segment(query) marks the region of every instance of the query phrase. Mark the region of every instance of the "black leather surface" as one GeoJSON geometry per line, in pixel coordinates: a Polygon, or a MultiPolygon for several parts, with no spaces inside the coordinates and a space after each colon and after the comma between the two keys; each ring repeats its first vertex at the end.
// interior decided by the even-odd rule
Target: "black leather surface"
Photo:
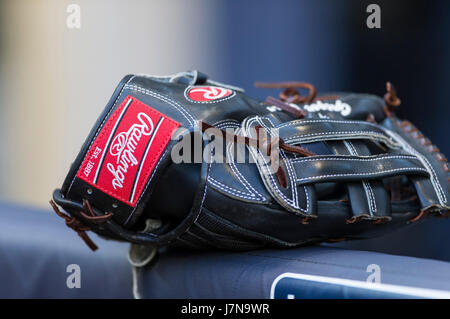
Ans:
{"type": "MultiPolygon", "coordinates": [[[[194,75],[193,79],[155,78],[144,76],[128,76],[121,82],[89,137],[62,188],[62,196],[56,196],[60,204],[76,215],[75,209],[68,204],[86,199],[92,202],[97,215],[110,210],[114,213],[114,220],[102,226],[90,225],[96,230],[107,236],[113,236],[136,242],[163,245],[175,242],[195,248],[214,247],[229,249],[250,249],[268,246],[292,246],[329,239],[358,238],[376,235],[405,225],[423,209],[439,213],[448,209],[448,174],[433,154],[415,138],[400,128],[400,121],[394,117],[387,118],[383,110],[384,104],[381,98],[367,94],[340,93],[337,101],[324,100],[296,106],[308,111],[306,119],[298,119],[282,111],[278,111],[250,98],[237,89],[223,85],[233,92],[221,100],[205,102],[194,101],[186,95],[197,79],[204,85],[208,85],[208,80],[194,75]],[[100,194],[98,190],[91,194],[86,194],[86,184],[74,176],[92,136],[101,129],[103,121],[127,96],[131,96],[180,123],[186,130],[179,138],[198,133],[197,121],[204,121],[224,129],[234,129],[234,134],[255,138],[254,128],[259,124],[273,137],[278,132],[286,143],[316,150],[320,155],[304,158],[288,151],[280,151],[280,165],[285,173],[286,185],[281,185],[274,172],[267,174],[271,164],[264,160],[258,149],[250,146],[245,149],[246,163],[238,163],[233,142],[224,143],[223,150],[228,162],[210,164],[205,157],[202,164],[176,164],[171,162],[170,153],[177,140],[169,142],[136,208],[121,206],[111,209],[112,199],[106,194],[100,194]],[[416,195],[393,200],[387,187],[391,178],[416,195]],[[147,218],[160,218],[163,222],[164,228],[153,233],[141,232],[147,218]],[[365,121],[371,115],[376,123],[365,121]]],[[[204,147],[210,143],[208,135],[203,134],[204,147]]]]}

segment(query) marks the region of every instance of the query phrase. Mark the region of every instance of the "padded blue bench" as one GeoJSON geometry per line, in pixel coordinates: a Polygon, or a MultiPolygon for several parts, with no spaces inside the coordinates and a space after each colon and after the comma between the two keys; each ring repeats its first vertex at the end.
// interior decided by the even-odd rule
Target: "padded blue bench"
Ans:
{"type": "MultiPolygon", "coordinates": [[[[383,247],[382,239],[332,245],[324,245],[282,250],[262,250],[236,253],[220,251],[204,252],[171,249],[161,253],[152,263],[143,268],[136,269],[134,273],[134,296],[144,298],[404,298],[450,298],[450,263],[436,260],[341,248],[347,245],[359,248],[366,242],[372,250],[376,246],[376,240],[380,241],[379,247],[383,247]],[[380,279],[381,283],[366,282],[380,279]]],[[[72,230],[65,228],[63,220],[48,210],[37,209],[8,203],[0,203],[0,298],[133,298],[133,270],[127,259],[128,244],[105,240],[90,234],[99,247],[98,252],[91,252],[72,230]],[[80,288],[69,288],[67,282],[74,270],[68,265],[78,265],[80,270],[80,288]]],[[[430,227],[424,224],[402,234],[405,239],[416,231],[430,227]]],[[[446,250],[445,241],[439,249],[446,250]]],[[[439,221],[439,228],[446,224],[439,221]]]]}
{"type": "Polygon", "coordinates": [[[142,298],[450,298],[450,263],[440,261],[409,257],[396,256],[379,253],[317,246],[283,250],[265,250],[240,253],[214,252],[209,253],[172,251],[165,253],[152,265],[138,271],[138,292],[142,298]],[[374,282],[379,278],[381,283],[374,282]]]}
{"type": "Polygon", "coordinates": [[[0,208],[0,298],[132,298],[132,286],[131,267],[127,259],[128,244],[103,240],[94,235],[90,234],[100,248],[97,252],[92,252],[81,240],[76,233],[65,227],[64,221],[50,210],[40,210],[18,205],[3,203],[0,208]],[[69,288],[67,284],[68,277],[75,272],[69,265],[78,265],[80,269],[80,288],[69,288]]]}

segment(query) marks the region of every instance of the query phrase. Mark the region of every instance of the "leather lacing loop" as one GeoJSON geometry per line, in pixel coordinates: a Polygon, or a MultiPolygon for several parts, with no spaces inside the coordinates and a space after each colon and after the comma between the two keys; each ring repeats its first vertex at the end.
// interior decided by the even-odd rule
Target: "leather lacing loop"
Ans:
{"type": "MultiPolygon", "coordinates": [[[[98,247],[91,239],[86,232],[87,231],[91,230],[91,228],[87,226],[81,221],[75,217],[62,213],[59,208],[53,200],[50,200],[50,204],[57,215],[65,220],[66,226],[74,230],[82,239],[91,250],[94,251],[98,249],[98,247]]],[[[99,224],[103,223],[112,218],[113,214],[110,212],[104,215],[100,216],[96,216],[93,211],[91,206],[88,200],[83,199],[83,210],[79,212],[81,216],[90,222],[95,224],[99,224]]]]}
{"type": "MultiPolygon", "coordinates": [[[[410,121],[404,120],[403,121],[397,120],[396,123],[404,132],[408,134],[418,142],[422,146],[424,146],[427,151],[433,154],[433,155],[437,161],[442,162],[442,166],[445,172],[450,172],[450,168],[448,163],[448,159],[441,153],[439,148],[432,143],[430,139],[426,138],[410,121]]],[[[385,112],[388,117],[392,117],[394,108],[400,106],[401,102],[397,95],[396,91],[393,85],[389,82],[386,82],[386,88],[387,92],[384,97],[385,103],[386,103],[385,112]]]]}
{"type": "Polygon", "coordinates": [[[266,98],[266,103],[277,106],[281,109],[290,113],[299,118],[303,118],[307,115],[306,111],[291,105],[290,103],[301,104],[306,104],[312,102],[316,98],[317,92],[315,87],[311,84],[304,82],[281,82],[277,83],[255,82],[255,87],[260,88],[284,88],[285,90],[280,93],[280,98],[279,100],[270,96],[266,98]],[[308,92],[308,96],[302,96],[297,89],[307,89],[309,93],[308,92]]]}
{"type": "Polygon", "coordinates": [[[304,82],[279,82],[275,83],[265,82],[256,82],[255,86],[259,88],[284,88],[285,90],[280,94],[280,98],[283,102],[299,104],[304,103],[309,103],[313,101],[317,94],[317,90],[312,84],[304,82]],[[297,89],[306,89],[309,91],[308,96],[303,96],[299,93],[297,89]]]}
{"type": "Polygon", "coordinates": [[[429,213],[428,212],[425,208],[424,210],[421,210],[419,214],[413,218],[408,221],[411,223],[412,223],[416,222],[422,218],[429,213]]]}
{"type": "Polygon", "coordinates": [[[274,105],[279,108],[292,114],[298,118],[300,119],[305,117],[308,113],[306,111],[299,108],[296,108],[284,102],[270,96],[268,97],[267,97],[265,101],[267,104],[274,105]]]}
{"type": "Polygon", "coordinates": [[[438,161],[442,163],[442,167],[447,174],[450,170],[448,160],[443,153],[441,153],[439,148],[432,143],[431,140],[426,137],[409,121],[404,120],[402,121],[397,121],[397,125],[406,133],[410,135],[412,138],[416,139],[418,143],[422,146],[424,146],[427,151],[433,154],[434,158],[438,161]]]}
{"type": "Polygon", "coordinates": [[[368,216],[364,215],[360,215],[358,216],[354,216],[346,220],[346,224],[350,224],[359,223],[359,222],[368,220],[369,221],[376,225],[383,224],[384,224],[390,221],[392,218],[388,216],[381,216],[373,218],[368,218],[368,216]]]}
{"type": "MultiPolygon", "coordinates": [[[[443,153],[441,153],[439,148],[432,143],[431,140],[424,136],[410,121],[406,120],[396,120],[396,124],[407,134],[414,139],[430,153],[432,154],[437,161],[441,162],[443,170],[447,173],[450,172],[448,160],[443,153]]],[[[390,82],[386,82],[386,90],[387,92],[384,97],[385,103],[386,103],[384,111],[388,117],[392,117],[394,114],[394,109],[401,105],[401,100],[397,96],[396,90],[390,82]]],[[[410,222],[415,222],[419,220],[428,214],[430,210],[424,209],[415,217],[410,220],[410,222]]],[[[446,212],[441,215],[441,217],[446,217],[450,214],[446,212]]],[[[450,178],[447,179],[450,181],[450,178]]]]}
{"type": "MultiPolygon", "coordinates": [[[[261,137],[260,132],[263,128],[260,126],[255,127],[257,135],[256,139],[244,136],[240,136],[233,134],[231,134],[224,130],[204,122],[200,121],[199,126],[202,132],[204,132],[209,129],[213,129],[220,133],[226,140],[233,141],[236,143],[255,146],[264,153],[271,157],[271,165],[273,166],[276,160],[275,156],[278,156],[278,150],[282,149],[286,151],[298,154],[305,157],[317,155],[316,154],[301,146],[290,145],[286,143],[279,137],[261,137]]],[[[286,174],[280,164],[278,168],[274,170],[279,183],[283,188],[287,187],[287,181],[286,174]]]]}
{"type": "Polygon", "coordinates": [[[386,115],[389,117],[393,116],[394,109],[400,106],[401,102],[401,101],[397,96],[396,90],[392,83],[388,82],[386,84],[386,93],[384,96],[385,106],[384,110],[386,115]]]}

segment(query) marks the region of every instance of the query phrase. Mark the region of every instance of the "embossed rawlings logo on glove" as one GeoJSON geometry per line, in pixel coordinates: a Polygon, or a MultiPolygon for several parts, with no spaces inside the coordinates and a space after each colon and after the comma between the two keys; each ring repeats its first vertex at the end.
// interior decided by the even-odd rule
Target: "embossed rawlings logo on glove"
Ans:
{"type": "Polygon", "coordinates": [[[234,96],[235,92],[229,89],[213,86],[201,86],[197,87],[192,87],[188,88],[185,94],[186,98],[191,101],[203,103],[207,103],[212,101],[217,102],[217,100],[223,100],[234,96]]]}
{"type": "Polygon", "coordinates": [[[348,116],[351,112],[352,109],[350,105],[339,100],[337,100],[334,104],[328,103],[324,103],[320,101],[318,101],[312,104],[306,105],[303,107],[309,112],[316,112],[325,111],[338,112],[343,116],[348,116]]]}
{"type": "Polygon", "coordinates": [[[78,172],[77,177],[83,180],[96,188],[113,197],[133,207],[135,206],[157,162],[161,156],[172,135],[179,126],[179,123],[146,105],[135,98],[128,96],[109,118],[93,142],[78,172]]]}

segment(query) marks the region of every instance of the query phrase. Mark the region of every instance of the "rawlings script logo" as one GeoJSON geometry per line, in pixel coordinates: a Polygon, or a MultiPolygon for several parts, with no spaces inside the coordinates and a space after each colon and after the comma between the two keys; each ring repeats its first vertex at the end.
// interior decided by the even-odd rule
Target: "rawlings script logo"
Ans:
{"type": "Polygon", "coordinates": [[[339,100],[337,100],[335,104],[325,103],[318,101],[315,103],[309,105],[305,105],[304,107],[307,111],[312,112],[328,111],[335,112],[340,112],[342,116],[348,116],[351,112],[351,107],[350,105],[339,100]]]}
{"type": "Polygon", "coordinates": [[[138,123],[131,126],[128,131],[120,133],[114,138],[109,152],[113,156],[117,157],[116,167],[111,163],[107,163],[107,169],[113,174],[114,178],[112,181],[112,185],[114,189],[123,188],[123,184],[128,168],[138,164],[138,161],[134,155],[137,146],[142,136],[150,136],[154,129],[154,125],[150,117],[146,114],[141,112],[137,115],[138,123]]]}

